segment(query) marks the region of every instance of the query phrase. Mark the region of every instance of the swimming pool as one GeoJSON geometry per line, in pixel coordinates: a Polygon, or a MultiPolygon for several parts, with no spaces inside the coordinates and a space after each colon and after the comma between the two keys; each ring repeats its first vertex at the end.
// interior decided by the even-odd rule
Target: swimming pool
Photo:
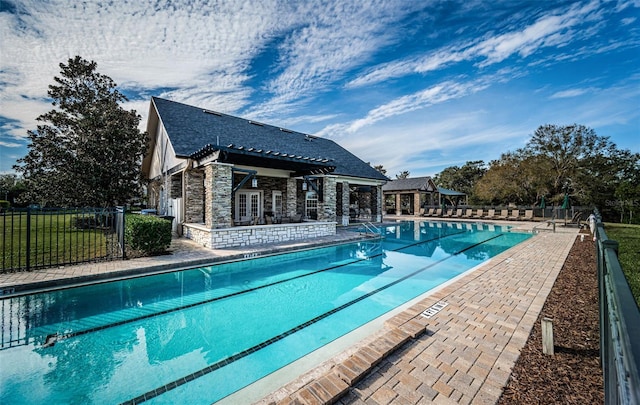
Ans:
{"type": "Polygon", "coordinates": [[[0,403],[130,403],[146,401],[158,403],[208,403],[215,402],[383,314],[461,274],[531,236],[486,224],[427,222],[416,224],[408,222],[382,228],[382,239],[303,251],[88,286],[2,299],[2,340],[0,348],[0,403]]]}

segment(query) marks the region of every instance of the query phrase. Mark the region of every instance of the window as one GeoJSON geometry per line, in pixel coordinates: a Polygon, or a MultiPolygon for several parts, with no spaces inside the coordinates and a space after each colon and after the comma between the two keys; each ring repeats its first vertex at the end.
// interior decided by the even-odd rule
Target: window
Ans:
{"type": "Polygon", "coordinates": [[[317,194],[313,191],[309,191],[306,193],[305,204],[305,217],[312,219],[317,219],[318,215],[318,199],[317,194]]]}
{"type": "Polygon", "coordinates": [[[238,191],[236,194],[235,218],[238,219],[245,217],[253,218],[262,216],[263,212],[262,201],[262,191],[238,191]]]}
{"type": "Polygon", "coordinates": [[[272,208],[274,216],[279,217],[281,217],[283,213],[283,205],[282,192],[280,191],[273,191],[272,198],[272,208]]]}

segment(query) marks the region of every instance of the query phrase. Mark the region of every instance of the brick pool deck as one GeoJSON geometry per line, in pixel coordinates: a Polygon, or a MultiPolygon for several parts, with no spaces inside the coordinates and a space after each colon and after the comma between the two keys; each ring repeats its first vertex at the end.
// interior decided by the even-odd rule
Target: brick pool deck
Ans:
{"type": "MultiPolygon", "coordinates": [[[[297,378],[259,400],[257,404],[413,404],[434,403],[493,404],[498,400],[533,326],[578,234],[577,228],[557,227],[555,234],[533,222],[509,222],[517,229],[530,232],[536,225],[543,231],[423,298],[386,321],[381,329],[309,371],[301,370],[297,378]],[[427,318],[421,313],[430,309],[431,317],[427,318]]],[[[207,250],[188,240],[178,239],[171,246],[171,255],[48,269],[25,273],[0,274],[0,289],[4,292],[34,291],[60,286],[172,269],[290,250],[312,245],[343,241],[359,237],[357,233],[340,230],[335,237],[285,244],[259,246],[249,249],[207,250]]],[[[220,402],[247,401],[240,392],[220,402]]]]}

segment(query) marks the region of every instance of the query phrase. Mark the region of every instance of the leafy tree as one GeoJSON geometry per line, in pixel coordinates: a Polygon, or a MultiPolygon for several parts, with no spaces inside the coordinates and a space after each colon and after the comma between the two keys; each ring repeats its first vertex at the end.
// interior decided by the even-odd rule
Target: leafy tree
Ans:
{"type": "Polygon", "coordinates": [[[561,203],[565,193],[570,193],[573,204],[584,205],[593,205],[598,206],[605,217],[612,219],[618,214],[623,215],[625,208],[628,212],[640,197],[634,185],[640,180],[640,154],[618,149],[607,137],[598,136],[593,130],[581,125],[574,124],[568,126],[546,125],[539,127],[525,147],[515,152],[506,153],[498,160],[491,162],[488,170],[475,186],[474,195],[480,201],[493,204],[517,203],[534,205],[544,195],[549,202],[561,203]]]}
{"type": "Polygon", "coordinates": [[[19,197],[19,195],[25,191],[24,182],[15,174],[0,174],[0,200],[5,200],[15,204],[15,200],[19,197]]]}
{"type": "Polygon", "coordinates": [[[487,170],[485,164],[481,159],[477,161],[467,161],[462,167],[454,166],[449,167],[434,176],[434,182],[441,187],[465,193],[470,197],[473,193],[474,187],[477,181],[483,177],[487,170]]]}
{"type": "Polygon", "coordinates": [[[141,160],[146,148],[147,136],[137,129],[141,118],[134,110],[126,111],[118,104],[128,99],[116,89],[116,85],[111,78],[96,72],[97,64],[77,56],[60,65],[61,77],[54,77],[55,84],[49,86],[48,94],[53,100],[54,109],[38,117],[39,124],[36,130],[27,132],[30,142],[28,154],[13,168],[22,173],[27,187],[26,198],[44,205],[71,206],[108,206],[127,203],[140,194],[141,160]]]}
{"type": "Polygon", "coordinates": [[[481,202],[491,204],[503,204],[514,203],[528,205],[534,205],[543,196],[548,194],[550,180],[551,167],[548,161],[537,155],[525,155],[518,151],[503,154],[499,160],[492,161],[489,168],[483,177],[476,182],[473,194],[475,199],[481,202]]]}
{"type": "Polygon", "coordinates": [[[615,199],[616,190],[621,183],[637,175],[640,154],[618,149],[616,145],[606,137],[597,135],[593,129],[577,124],[567,126],[547,125],[539,127],[525,147],[523,153],[536,156],[548,163],[551,167],[550,176],[549,193],[556,196],[569,192],[575,201],[581,204],[598,206],[602,210],[609,206],[607,202],[615,199]]]}
{"type": "Polygon", "coordinates": [[[376,170],[380,173],[386,176],[387,171],[383,166],[382,164],[378,165],[373,166],[375,170],[376,170]]]}
{"type": "Polygon", "coordinates": [[[410,176],[410,172],[408,171],[403,171],[398,174],[396,174],[396,179],[406,179],[410,176]]]}

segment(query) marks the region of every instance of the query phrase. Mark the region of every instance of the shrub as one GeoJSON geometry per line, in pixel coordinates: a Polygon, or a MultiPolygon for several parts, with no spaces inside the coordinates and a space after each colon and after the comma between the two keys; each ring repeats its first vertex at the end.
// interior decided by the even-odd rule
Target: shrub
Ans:
{"type": "Polygon", "coordinates": [[[172,225],[171,221],[148,215],[130,215],[126,216],[125,236],[126,245],[132,249],[151,255],[164,253],[171,243],[171,237],[172,225]]]}
{"type": "Polygon", "coordinates": [[[4,212],[2,211],[7,210],[10,208],[10,202],[5,200],[0,200],[0,212],[4,212]]]}

